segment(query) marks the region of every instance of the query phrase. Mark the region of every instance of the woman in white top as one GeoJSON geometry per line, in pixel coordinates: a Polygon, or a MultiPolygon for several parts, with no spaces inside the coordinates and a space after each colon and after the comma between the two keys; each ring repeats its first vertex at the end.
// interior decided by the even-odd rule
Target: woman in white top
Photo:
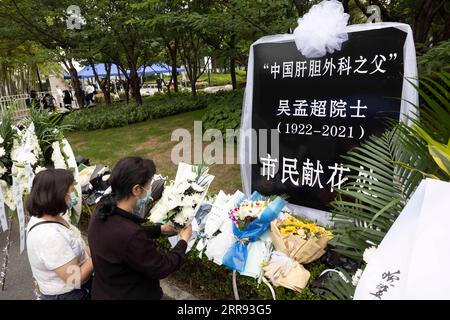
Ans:
{"type": "Polygon", "coordinates": [[[78,300],[89,299],[91,278],[94,271],[89,249],[85,244],[77,228],[64,219],[61,214],[74,206],[77,200],[74,190],[74,179],[72,171],[60,169],[48,169],[37,174],[34,179],[33,184],[26,206],[31,218],[27,227],[27,252],[33,275],[38,285],[41,294],[40,299],[45,300],[78,300]]]}

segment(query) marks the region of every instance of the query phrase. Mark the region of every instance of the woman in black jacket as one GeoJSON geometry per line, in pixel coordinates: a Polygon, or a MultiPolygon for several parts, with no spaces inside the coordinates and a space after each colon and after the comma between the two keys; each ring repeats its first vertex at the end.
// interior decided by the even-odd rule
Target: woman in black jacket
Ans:
{"type": "Polygon", "coordinates": [[[95,213],[91,219],[88,232],[88,239],[91,250],[95,276],[92,288],[92,299],[161,299],[163,294],[159,281],[180,268],[184,261],[187,243],[192,233],[191,225],[179,231],[180,240],[174,248],[165,254],[160,253],[152,239],[159,238],[161,234],[168,235],[179,233],[176,229],[169,225],[146,227],[140,226],[145,220],[131,213],[140,206],[144,206],[151,198],[150,182],[155,172],[155,166],[152,160],[144,159],[137,157],[127,157],[119,161],[112,171],[110,179],[112,194],[103,198],[98,205],[95,213]]]}

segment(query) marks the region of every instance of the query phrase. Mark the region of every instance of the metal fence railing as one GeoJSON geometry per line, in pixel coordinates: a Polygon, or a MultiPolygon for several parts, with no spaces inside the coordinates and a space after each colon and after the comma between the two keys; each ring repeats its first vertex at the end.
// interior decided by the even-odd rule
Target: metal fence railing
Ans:
{"type": "MultiPolygon", "coordinates": [[[[27,101],[29,102],[30,96],[27,92],[23,94],[12,95],[6,96],[0,96],[0,112],[2,113],[11,110],[13,113],[13,119],[20,119],[24,117],[28,114],[29,107],[27,101]]],[[[36,92],[37,99],[40,100],[48,93],[52,95],[54,99],[54,104],[57,112],[63,112],[64,103],[61,95],[56,92],[36,92]]],[[[77,108],[78,106],[76,99],[73,99],[72,106],[77,108]]]]}

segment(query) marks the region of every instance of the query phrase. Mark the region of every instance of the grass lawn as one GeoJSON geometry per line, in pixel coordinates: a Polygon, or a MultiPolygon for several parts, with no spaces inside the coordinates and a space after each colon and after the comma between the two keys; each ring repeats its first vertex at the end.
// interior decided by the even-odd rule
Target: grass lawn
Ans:
{"type": "MultiPolygon", "coordinates": [[[[231,75],[228,73],[211,73],[210,76],[211,86],[218,86],[222,85],[231,84],[231,75]]],[[[236,72],[236,78],[238,83],[245,83],[246,81],[246,75],[245,71],[241,71],[239,70],[237,71],[236,72]]],[[[202,81],[208,84],[208,76],[206,72],[199,78],[199,81],[202,81]]]]}
{"type": "MultiPolygon", "coordinates": [[[[174,180],[176,172],[177,165],[171,162],[171,154],[172,148],[179,142],[172,142],[171,137],[172,131],[178,128],[185,128],[193,132],[195,120],[201,120],[202,116],[206,110],[198,110],[173,116],[143,122],[123,127],[92,131],[85,131],[67,132],[66,136],[70,143],[76,156],[79,155],[89,158],[92,165],[101,163],[107,165],[112,168],[117,161],[122,157],[135,155],[150,158],[156,163],[157,172],[174,180]]],[[[216,192],[223,189],[226,192],[233,192],[238,189],[242,189],[240,175],[240,166],[236,165],[213,165],[210,170],[211,174],[216,175],[209,191],[216,192]]]]}

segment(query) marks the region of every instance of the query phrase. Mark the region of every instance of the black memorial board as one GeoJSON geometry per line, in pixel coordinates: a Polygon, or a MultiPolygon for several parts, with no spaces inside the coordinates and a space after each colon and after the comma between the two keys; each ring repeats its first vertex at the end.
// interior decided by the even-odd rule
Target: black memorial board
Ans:
{"type": "Polygon", "coordinates": [[[335,189],[342,186],[348,173],[342,165],[343,161],[341,156],[373,134],[378,135],[384,131],[387,118],[399,120],[402,93],[404,62],[403,51],[407,34],[396,28],[391,27],[381,29],[352,32],[340,51],[315,59],[307,59],[297,49],[294,41],[261,43],[254,45],[254,68],[252,112],[252,128],[256,130],[263,129],[277,129],[280,134],[279,154],[277,160],[271,152],[270,144],[266,149],[270,156],[262,157],[258,149],[258,156],[251,169],[251,189],[264,194],[286,194],[290,203],[311,208],[327,211],[335,189]],[[270,171],[274,163],[278,168],[277,172],[270,171]]]}

